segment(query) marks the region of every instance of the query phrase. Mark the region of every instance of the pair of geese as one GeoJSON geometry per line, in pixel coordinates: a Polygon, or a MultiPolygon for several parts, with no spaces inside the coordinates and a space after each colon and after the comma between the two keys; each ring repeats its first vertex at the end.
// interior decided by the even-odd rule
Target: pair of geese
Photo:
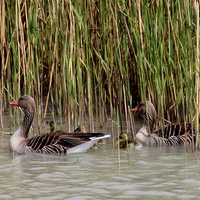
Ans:
{"type": "MultiPolygon", "coordinates": [[[[47,133],[42,134],[29,138],[28,137],[28,133],[34,117],[36,107],[34,99],[31,96],[25,95],[16,100],[10,103],[11,106],[17,106],[23,109],[24,113],[24,118],[20,126],[16,132],[11,136],[10,141],[10,147],[12,151],[19,154],[34,153],[55,154],[78,153],[85,152],[100,140],[106,138],[110,137],[110,135],[106,135],[102,133],[79,132],[67,133],[62,131],[58,131],[47,133]]],[[[150,145],[168,144],[166,145],[182,144],[186,142],[191,143],[195,140],[195,132],[191,123],[185,125],[181,124],[175,124],[170,126],[171,130],[165,129],[159,129],[150,134],[147,131],[146,122],[136,135],[135,139],[131,138],[128,134],[121,134],[118,139],[118,143],[121,148],[126,147],[132,144],[136,146],[139,144],[146,145],[150,145]]],[[[147,101],[148,102],[142,102],[132,111],[137,111],[142,116],[143,116],[148,123],[152,125],[155,123],[156,112],[154,107],[151,102],[147,101]]]]}

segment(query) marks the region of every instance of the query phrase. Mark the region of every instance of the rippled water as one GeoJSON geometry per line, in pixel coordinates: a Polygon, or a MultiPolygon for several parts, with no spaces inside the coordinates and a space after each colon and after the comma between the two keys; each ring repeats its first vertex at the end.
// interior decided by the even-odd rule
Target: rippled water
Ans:
{"type": "Polygon", "coordinates": [[[9,150],[8,146],[9,136],[1,133],[0,138],[0,199],[46,199],[50,200],[57,199],[83,200],[90,199],[183,199],[198,199],[200,195],[200,166],[199,159],[200,157],[198,152],[192,153],[191,151],[185,152],[184,147],[148,147],[137,150],[118,150],[112,147],[110,138],[106,144],[97,149],[90,150],[88,153],[78,154],[72,154],[65,156],[56,156],[29,154],[30,155],[14,155],[9,150]]]}

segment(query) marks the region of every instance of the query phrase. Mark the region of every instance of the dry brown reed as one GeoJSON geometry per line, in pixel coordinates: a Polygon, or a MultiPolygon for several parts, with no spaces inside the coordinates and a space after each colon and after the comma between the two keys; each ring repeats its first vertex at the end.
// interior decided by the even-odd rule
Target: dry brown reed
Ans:
{"type": "Polygon", "coordinates": [[[160,0],[154,1],[145,0],[127,1],[101,1],[97,0],[89,1],[80,0],[76,1],[68,0],[55,1],[51,0],[46,1],[9,1],[1,0],[0,5],[0,17],[1,29],[0,44],[1,66],[0,70],[1,76],[0,88],[1,102],[1,111],[7,106],[6,102],[10,100],[10,95],[16,98],[25,93],[34,96],[41,110],[42,119],[46,116],[48,105],[52,106],[51,110],[61,117],[66,117],[69,124],[82,122],[85,116],[88,116],[90,130],[94,131],[94,114],[98,116],[102,124],[107,118],[115,118],[118,114],[120,120],[125,113],[125,120],[130,119],[128,110],[128,106],[135,106],[138,101],[147,99],[152,101],[158,110],[158,114],[171,121],[195,121],[198,128],[198,113],[196,108],[199,101],[198,93],[199,73],[199,5],[197,1],[182,0],[174,1],[170,0],[164,1],[160,0]]]}

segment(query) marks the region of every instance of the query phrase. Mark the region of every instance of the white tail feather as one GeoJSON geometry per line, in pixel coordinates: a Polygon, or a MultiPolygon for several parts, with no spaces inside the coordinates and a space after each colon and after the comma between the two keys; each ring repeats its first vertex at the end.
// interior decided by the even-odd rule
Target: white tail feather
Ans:
{"type": "Polygon", "coordinates": [[[91,136],[90,141],[83,143],[67,150],[67,154],[74,153],[81,153],[85,152],[89,149],[96,143],[101,139],[107,138],[111,136],[109,135],[105,135],[101,137],[92,137],[91,136]]]}

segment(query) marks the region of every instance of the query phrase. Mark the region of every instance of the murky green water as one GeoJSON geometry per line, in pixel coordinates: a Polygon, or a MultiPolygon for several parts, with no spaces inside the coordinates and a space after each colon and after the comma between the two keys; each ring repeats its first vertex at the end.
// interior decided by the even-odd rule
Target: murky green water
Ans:
{"type": "Polygon", "coordinates": [[[109,138],[106,144],[99,147],[99,149],[91,150],[87,153],[79,154],[72,154],[65,156],[56,156],[29,154],[30,155],[14,155],[9,151],[8,144],[10,136],[0,133],[0,199],[46,199],[50,200],[59,199],[79,200],[94,199],[187,199],[198,199],[200,195],[200,157],[199,153],[185,152],[184,147],[148,147],[137,150],[120,150],[119,155],[117,149],[113,148],[109,138]]]}

